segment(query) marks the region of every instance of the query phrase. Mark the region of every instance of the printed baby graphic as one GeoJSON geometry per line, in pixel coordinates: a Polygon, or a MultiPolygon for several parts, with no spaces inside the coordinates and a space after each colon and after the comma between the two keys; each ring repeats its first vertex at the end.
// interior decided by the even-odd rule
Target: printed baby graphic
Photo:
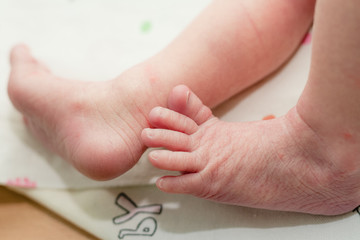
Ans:
{"type": "MultiPolygon", "coordinates": [[[[121,215],[117,216],[113,218],[113,224],[122,224],[131,220],[135,216],[139,214],[160,214],[162,211],[162,204],[156,204],[143,206],[139,206],[133,201],[124,193],[120,193],[116,199],[115,204],[125,211],[125,213],[121,215]]],[[[121,240],[127,235],[150,236],[155,234],[157,228],[157,224],[156,220],[152,217],[146,217],[141,220],[137,225],[136,229],[121,229],[118,236],[121,240]]]]}

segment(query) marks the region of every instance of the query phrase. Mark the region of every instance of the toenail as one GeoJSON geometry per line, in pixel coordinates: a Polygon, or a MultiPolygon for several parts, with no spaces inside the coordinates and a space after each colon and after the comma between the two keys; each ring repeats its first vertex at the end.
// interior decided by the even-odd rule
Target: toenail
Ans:
{"type": "Polygon", "coordinates": [[[150,153],[150,155],[151,159],[156,160],[158,159],[158,153],[154,151],[150,153]]]}
{"type": "Polygon", "coordinates": [[[159,189],[163,188],[164,183],[163,185],[163,179],[161,178],[157,180],[157,184],[158,188],[161,188],[159,189]]]}
{"type": "Polygon", "coordinates": [[[187,91],[186,96],[187,96],[186,103],[188,103],[190,98],[190,91],[187,91]]]}
{"type": "Polygon", "coordinates": [[[163,108],[159,106],[152,109],[157,113],[159,113],[162,109],[163,108]]]}
{"type": "Polygon", "coordinates": [[[153,136],[153,131],[150,129],[146,129],[146,136],[149,138],[153,138],[154,134],[153,136]]]}
{"type": "Polygon", "coordinates": [[[163,108],[161,107],[157,107],[153,109],[153,114],[158,117],[161,116],[163,112],[163,108]]]}

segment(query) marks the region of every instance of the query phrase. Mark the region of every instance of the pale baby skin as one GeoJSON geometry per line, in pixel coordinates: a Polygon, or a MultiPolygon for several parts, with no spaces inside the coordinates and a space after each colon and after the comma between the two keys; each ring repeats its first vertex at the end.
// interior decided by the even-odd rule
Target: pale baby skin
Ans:
{"type": "Polygon", "coordinates": [[[181,172],[181,175],[161,177],[157,182],[157,186],[164,192],[189,194],[223,203],[252,207],[330,215],[350,211],[356,207],[358,194],[347,184],[355,184],[351,178],[347,179],[340,167],[331,160],[332,151],[324,152],[324,142],[318,141],[320,137],[302,120],[295,107],[284,116],[271,120],[239,123],[227,122],[222,121],[212,115],[211,110],[202,103],[199,98],[183,84],[174,88],[169,97],[168,108],[156,107],[150,112],[149,120],[153,128],[144,129],[142,133],[143,142],[149,147],[163,147],[167,150],[153,150],[149,155],[149,159],[153,165],[161,169],[181,172]]]}

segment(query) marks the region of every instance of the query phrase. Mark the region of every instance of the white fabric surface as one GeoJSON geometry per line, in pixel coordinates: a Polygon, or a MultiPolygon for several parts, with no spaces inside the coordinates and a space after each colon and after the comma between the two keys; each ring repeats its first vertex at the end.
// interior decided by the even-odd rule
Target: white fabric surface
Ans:
{"type": "MultiPolygon", "coordinates": [[[[32,190],[22,191],[22,193],[32,198],[82,228],[102,239],[149,240],[153,239],[160,240],[270,240],[360,240],[359,228],[360,224],[360,217],[358,213],[351,213],[341,216],[332,217],[318,216],[296,213],[279,212],[232,206],[212,202],[185,195],[174,195],[163,193],[153,186],[146,186],[142,187],[128,187],[65,191],[66,190],[32,190]],[[161,213],[139,213],[132,218],[120,224],[114,224],[113,219],[122,215],[127,220],[126,211],[115,204],[117,197],[123,192],[139,207],[156,207],[158,203],[162,208],[161,213]],[[145,219],[147,219],[148,232],[142,228],[135,232],[126,229],[134,230],[145,219]],[[140,234],[153,233],[152,237],[137,235],[125,235],[125,233],[140,234]],[[156,228],[151,225],[156,222],[156,228]],[[121,232],[123,238],[119,238],[121,232]]],[[[123,200],[120,206],[130,206],[123,200]]]]}
{"type": "MultiPolygon", "coordinates": [[[[2,0],[0,5],[0,116],[0,183],[36,187],[36,189],[12,188],[37,201],[70,221],[102,239],[295,239],[349,239],[360,239],[360,216],[356,213],[350,213],[342,216],[328,217],[294,213],[276,212],[224,205],[183,195],[173,195],[162,193],[151,184],[156,177],[164,173],[154,168],[147,162],[145,153],[138,165],[124,175],[112,181],[104,182],[95,182],[84,177],[65,162],[42,148],[27,132],[22,124],[21,117],[12,107],[7,97],[6,86],[9,69],[7,58],[11,46],[19,41],[28,43],[37,57],[48,64],[55,73],[64,77],[88,80],[103,80],[111,78],[130,66],[148,57],[166,45],[210,1],[206,0],[191,1],[159,0],[148,1],[132,0],[84,1],[46,0],[20,1],[2,0]]],[[[279,116],[287,112],[296,102],[305,84],[309,68],[311,44],[303,44],[288,64],[269,78],[230,100],[215,110],[215,114],[226,121],[246,121],[259,120],[270,114],[279,116]]]]}

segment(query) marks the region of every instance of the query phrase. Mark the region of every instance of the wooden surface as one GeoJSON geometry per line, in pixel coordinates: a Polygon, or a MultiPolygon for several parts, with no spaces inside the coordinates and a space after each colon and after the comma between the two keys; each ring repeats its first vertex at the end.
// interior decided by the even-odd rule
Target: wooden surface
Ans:
{"type": "Polygon", "coordinates": [[[29,240],[36,239],[49,239],[54,240],[58,239],[61,240],[65,239],[69,240],[74,239],[78,240],[87,239],[98,239],[96,238],[63,219],[36,203],[20,195],[9,190],[4,187],[0,186],[0,240],[10,240],[25,239],[29,240]]]}

